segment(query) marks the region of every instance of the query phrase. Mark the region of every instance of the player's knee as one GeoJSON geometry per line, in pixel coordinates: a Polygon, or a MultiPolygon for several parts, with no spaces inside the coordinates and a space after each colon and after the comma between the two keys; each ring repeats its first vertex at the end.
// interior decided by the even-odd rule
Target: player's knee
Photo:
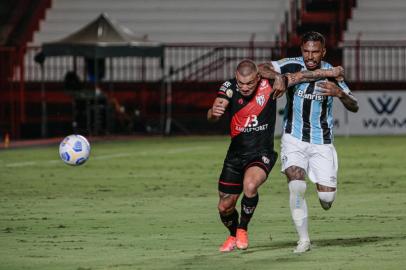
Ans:
{"type": "Polygon", "coordinates": [[[335,199],[336,195],[336,191],[332,192],[322,192],[318,191],[318,195],[320,203],[323,209],[326,210],[330,209],[335,199]]]}
{"type": "Polygon", "coordinates": [[[306,182],[301,180],[293,180],[288,183],[290,193],[295,194],[297,194],[303,197],[306,191],[306,186],[307,188],[306,182]]]}
{"type": "Polygon", "coordinates": [[[252,197],[256,195],[258,190],[258,186],[255,182],[247,181],[248,182],[244,183],[244,194],[248,197],[252,197]]]}
{"type": "Polygon", "coordinates": [[[226,215],[231,214],[234,210],[236,205],[229,202],[220,202],[218,205],[218,210],[221,215],[226,215]]]}

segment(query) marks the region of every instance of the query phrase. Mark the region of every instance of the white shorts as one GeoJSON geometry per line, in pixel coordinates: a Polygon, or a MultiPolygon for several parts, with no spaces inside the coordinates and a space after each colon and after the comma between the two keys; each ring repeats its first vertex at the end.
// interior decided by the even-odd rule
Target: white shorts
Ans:
{"type": "Polygon", "coordinates": [[[311,144],[307,142],[304,142],[296,138],[289,134],[285,134],[282,136],[281,149],[281,153],[282,173],[291,166],[296,166],[304,169],[310,180],[314,183],[330,187],[337,188],[337,180],[338,162],[336,150],[332,144],[311,144]]]}

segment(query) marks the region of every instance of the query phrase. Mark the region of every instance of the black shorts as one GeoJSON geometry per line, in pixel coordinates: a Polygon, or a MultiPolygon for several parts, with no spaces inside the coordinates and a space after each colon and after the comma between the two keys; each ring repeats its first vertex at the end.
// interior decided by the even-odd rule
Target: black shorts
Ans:
{"type": "Polygon", "coordinates": [[[260,154],[245,156],[228,153],[224,162],[223,168],[218,182],[218,191],[228,194],[240,194],[243,189],[243,184],[244,174],[247,169],[251,167],[255,166],[259,167],[263,169],[267,176],[271,171],[277,159],[278,155],[275,151],[270,153],[260,154]]]}

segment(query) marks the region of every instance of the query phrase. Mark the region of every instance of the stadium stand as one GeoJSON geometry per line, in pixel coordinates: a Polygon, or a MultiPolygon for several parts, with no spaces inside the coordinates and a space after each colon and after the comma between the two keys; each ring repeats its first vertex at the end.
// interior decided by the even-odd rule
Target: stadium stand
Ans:
{"type": "MultiPolygon", "coordinates": [[[[348,22],[348,29],[344,32],[343,53],[343,64],[345,68],[347,77],[351,81],[376,82],[380,81],[391,82],[401,82],[406,80],[405,69],[406,49],[405,51],[406,31],[404,26],[406,22],[406,1],[400,0],[389,0],[385,1],[373,0],[358,0],[357,5],[353,12],[352,18],[348,22]]],[[[394,85],[395,88],[399,86],[394,85]]]]}
{"type": "Polygon", "coordinates": [[[254,0],[250,1],[238,0],[211,0],[203,1],[177,0],[173,1],[157,0],[122,0],[118,6],[115,2],[107,0],[54,0],[51,7],[47,12],[46,19],[41,23],[40,30],[36,32],[32,44],[36,45],[61,38],[77,29],[102,13],[106,13],[113,19],[132,30],[137,34],[147,35],[150,40],[168,43],[215,42],[235,42],[248,41],[253,38],[257,41],[274,41],[279,33],[279,29],[289,5],[289,1],[279,0],[270,1],[266,0],[254,0]]]}
{"type": "Polygon", "coordinates": [[[354,40],[359,39],[363,41],[393,41],[406,40],[406,30],[405,26],[406,22],[406,1],[402,0],[389,0],[385,1],[375,0],[357,0],[357,6],[353,11],[353,16],[348,22],[348,29],[344,35],[344,40],[354,40]]]}
{"type": "Polygon", "coordinates": [[[204,115],[214,95],[219,82],[232,76],[236,63],[243,58],[250,58],[258,62],[299,55],[300,35],[309,30],[321,31],[327,38],[327,61],[335,65],[344,65],[347,79],[352,89],[404,89],[405,76],[406,42],[398,43],[406,38],[403,30],[405,2],[398,0],[389,0],[382,4],[375,0],[255,0],[251,1],[235,0],[209,0],[205,1],[189,0],[123,0],[117,1],[99,0],[30,0],[28,5],[26,0],[5,0],[0,3],[1,19],[0,32],[2,45],[0,55],[3,60],[0,64],[0,133],[8,133],[13,138],[31,138],[63,135],[68,131],[89,133],[89,122],[100,122],[100,134],[123,132],[162,132],[163,115],[171,114],[176,133],[209,132],[204,115]],[[91,82],[90,65],[99,61],[69,55],[48,58],[42,66],[34,61],[42,43],[64,38],[98,17],[103,12],[120,27],[126,27],[132,30],[136,36],[152,41],[159,41],[165,44],[164,70],[161,61],[147,56],[137,57],[112,57],[100,59],[100,70],[104,75],[97,84],[91,82]],[[81,85],[76,92],[81,95],[84,89],[93,95],[98,92],[104,99],[99,110],[103,113],[89,116],[89,104],[78,101],[69,89],[73,84],[68,79],[72,73],[81,85]],[[168,101],[174,102],[170,112],[168,101]],[[164,90],[163,85],[172,85],[164,90]]]}

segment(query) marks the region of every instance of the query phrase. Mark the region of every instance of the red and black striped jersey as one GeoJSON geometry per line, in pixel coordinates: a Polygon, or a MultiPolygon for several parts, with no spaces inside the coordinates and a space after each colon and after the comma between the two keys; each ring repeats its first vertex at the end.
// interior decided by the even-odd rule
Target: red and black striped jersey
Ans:
{"type": "Polygon", "coordinates": [[[227,109],[229,113],[231,144],[229,150],[244,155],[248,155],[262,153],[266,153],[274,150],[274,136],[276,113],[276,101],[272,97],[273,90],[270,81],[266,79],[262,79],[258,84],[256,91],[249,97],[245,97],[240,93],[235,78],[223,83],[218,92],[217,96],[225,99],[229,101],[227,109]]]}

